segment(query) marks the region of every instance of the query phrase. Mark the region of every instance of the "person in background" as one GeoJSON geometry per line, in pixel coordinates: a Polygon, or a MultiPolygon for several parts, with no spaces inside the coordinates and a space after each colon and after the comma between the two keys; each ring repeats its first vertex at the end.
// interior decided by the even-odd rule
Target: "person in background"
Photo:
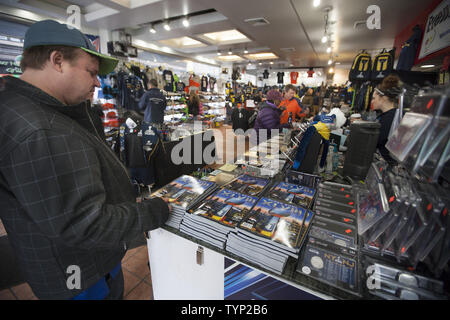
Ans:
{"type": "Polygon", "coordinates": [[[254,102],[257,106],[258,105],[263,101],[263,92],[260,90],[258,90],[254,97],[254,102]]]}
{"type": "Polygon", "coordinates": [[[233,131],[236,133],[236,130],[240,129],[244,131],[244,134],[249,128],[249,124],[248,122],[251,114],[250,113],[247,109],[245,109],[243,104],[242,103],[238,103],[234,108],[231,114],[232,126],[233,131]]]}
{"type": "Polygon", "coordinates": [[[301,102],[303,106],[308,108],[311,110],[314,101],[313,100],[313,89],[309,87],[305,94],[301,100],[301,102]]]}
{"type": "Polygon", "coordinates": [[[400,79],[397,75],[392,74],[388,76],[375,88],[371,103],[372,103],[372,109],[380,112],[377,118],[381,126],[377,147],[384,159],[391,165],[395,165],[396,161],[391,157],[389,152],[385,146],[388,140],[391,127],[397,108],[397,101],[398,93],[402,85],[400,79]]]}
{"type": "Polygon", "coordinates": [[[204,114],[203,113],[203,108],[202,104],[198,95],[195,91],[191,91],[189,96],[189,100],[187,102],[188,109],[188,113],[193,115],[195,119],[200,119],[200,115],[204,114]]]}
{"type": "Polygon", "coordinates": [[[314,95],[313,99],[312,112],[315,117],[319,111],[320,105],[321,105],[320,101],[321,101],[320,95],[320,91],[318,88],[314,95]]]}
{"type": "Polygon", "coordinates": [[[282,111],[279,107],[282,100],[282,96],[280,92],[275,90],[270,90],[267,94],[266,100],[261,104],[259,112],[255,121],[254,129],[256,130],[257,143],[262,142],[261,138],[266,136],[261,130],[267,130],[267,139],[270,139],[272,129],[277,129],[288,128],[292,126],[288,123],[282,124],[280,122],[280,116],[282,111]]]}
{"type": "Polygon", "coordinates": [[[38,299],[119,299],[123,298],[124,284],[121,262],[130,246],[143,233],[163,226],[168,219],[170,208],[163,199],[158,198],[136,203],[136,194],[126,169],[110,148],[100,136],[92,120],[87,102],[100,84],[97,75],[105,75],[113,71],[118,61],[108,56],[98,53],[88,38],[78,30],[52,20],[42,20],[31,25],[25,34],[21,64],[22,74],[19,78],[3,77],[0,91],[0,216],[24,278],[38,299]],[[70,279],[78,279],[74,285],[70,279]]]}
{"type": "Polygon", "coordinates": [[[289,122],[289,117],[292,116],[291,119],[294,123],[297,119],[299,120],[303,118],[308,114],[307,110],[304,111],[300,102],[295,96],[296,88],[291,84],[286,84],[284,94],[284,98],[279,107],[283,109],[282,115],[281,113],[280,124],[284,124],[289,122]]]}
{"type": "Polygon", "coordinates": [[[156,79],[150,79],[149,83],[149,89],[141,98],[139,102],[139,107],[141,110],[145,110],[144,121],[149,123],[162,124],[164,121],[164,112],[167,106],[167,102],[165,97],[162,91],[158,88],[158,84],[156,79]]]}

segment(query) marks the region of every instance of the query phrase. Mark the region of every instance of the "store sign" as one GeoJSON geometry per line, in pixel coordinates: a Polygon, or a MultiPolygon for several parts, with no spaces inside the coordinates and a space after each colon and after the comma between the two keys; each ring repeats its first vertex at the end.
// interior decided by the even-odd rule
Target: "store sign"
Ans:
{"type": "Polygon", "coordinates": [[[18,66],[14,60],[0,60],[0,74],[21,74],[22,72],[20,66],[18,66]]]}
{"type": "Polygon", "coordinates": [[[92,43],[98,52],[100,52],[100,40],[99,36],[87,34],[85,34],[92,43]]]}
{"type": "Polygon", "coordinates": [[[418,58],[421,59],[425,57],[430,54],[442,49],[448,47],[450,43],[450,0],[443,0],[439,6],[437,6],[435,10],[431,12],[428,18],[422,42],[420,53],[418,58]]]}

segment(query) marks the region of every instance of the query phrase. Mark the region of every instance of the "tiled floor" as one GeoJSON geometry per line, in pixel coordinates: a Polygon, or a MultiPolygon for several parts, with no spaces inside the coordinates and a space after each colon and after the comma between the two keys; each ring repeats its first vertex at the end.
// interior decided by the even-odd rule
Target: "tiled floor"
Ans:
{"type": "MultiPolygon", "coordinates": [[[[153,300],[153,294],[150,270],[148,264],[148,253],[146,244],[131,250],[129,250],[122,261],[122,266],[124,277],[124,300],[153,300]]],[[[6,289],[0,291],[0,300],[38,300],[34,295],[30,287],[27,283],[25,283],[6,289]]],[[[5,236],[6,232],[0,220],[0,236],[5,236]]]]}

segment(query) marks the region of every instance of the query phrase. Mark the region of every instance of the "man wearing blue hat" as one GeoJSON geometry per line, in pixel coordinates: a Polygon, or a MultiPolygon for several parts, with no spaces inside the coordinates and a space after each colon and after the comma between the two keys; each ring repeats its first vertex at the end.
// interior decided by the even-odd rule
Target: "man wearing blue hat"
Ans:
{"type": "Polygon", "coordinates": [[[36,23],[29,28],[25,36],[23,57],[21,63],[23,74],[20,78],[6,77],[0,81],[0,207],[0,216],[19,262],[23,276],[39,299],[120,299],[123,294],[123,276],[120,264],[129,244],[144,232],[161,227],[168,218],[170,209],[164,200],[156,199],[138,203],[126,169],[102,139],[94,124],[88,102],[99,83],[97,74],[105,75],[115,68],[117,60],[97,52],[89,40],[78,30],[51,20],[45,20],[36,23]]]}

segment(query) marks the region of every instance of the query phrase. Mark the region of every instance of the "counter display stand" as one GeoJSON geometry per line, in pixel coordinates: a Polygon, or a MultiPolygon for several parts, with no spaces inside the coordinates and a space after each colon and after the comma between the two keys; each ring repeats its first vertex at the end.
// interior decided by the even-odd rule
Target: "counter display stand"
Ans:
{"type": "Polygon", "coordinates": [[[323,284],[295,272],[296,259],[291,261],[282,275],[278,276],[228,252],[219,249],[170,227],[166,226],[149,232],[147,242],[151,273],[153,290],[155,300],[180,300],[185,299],[194,300],[275,299],[310,300],[343,298],[356,298],[354,296],[323,284]]]}

